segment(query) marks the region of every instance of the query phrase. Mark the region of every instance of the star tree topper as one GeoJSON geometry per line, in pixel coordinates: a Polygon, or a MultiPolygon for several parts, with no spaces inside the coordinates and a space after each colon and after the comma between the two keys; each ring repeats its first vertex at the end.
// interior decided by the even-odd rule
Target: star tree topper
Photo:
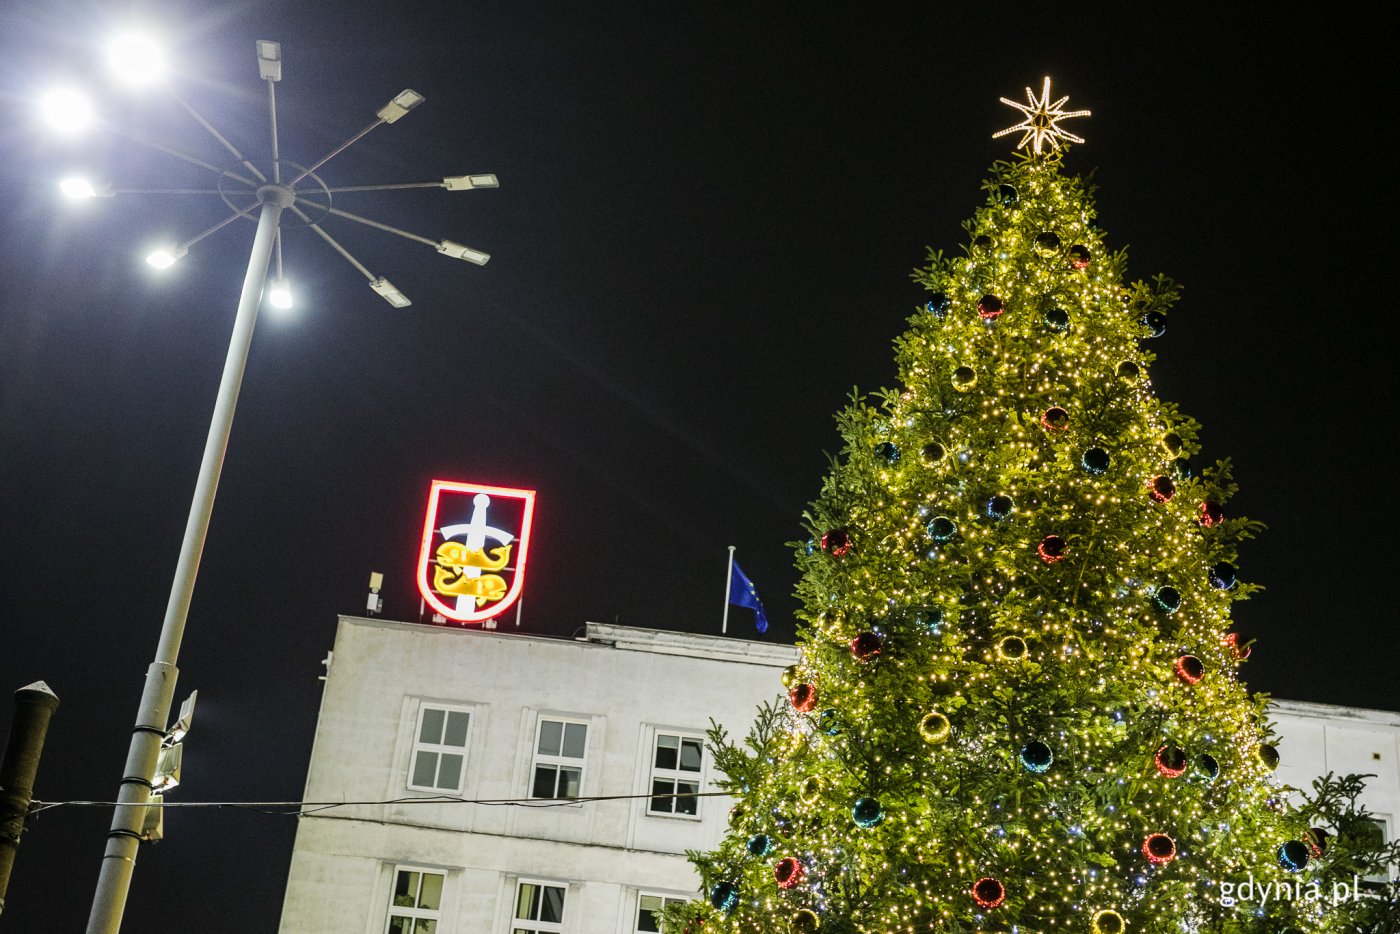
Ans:
{"type": "Polygon", "coordinates": [[[1034,153],[1039,156],[1043,151],[1047,142],[1054,151],[1061,148],[1061,140],[1077,143],[1084,143],[1083,139],[1068,132],[1058,124],[1061,120],[1090,115],[1088,110],[1068,112],[1062,109],[1068,98],[1067,94],[1050,104],[1050,91],[1051,79],[1047,76],[1044,80],[1042,94],[1038,99],[1030,88],[1026,87],[1027,105],[1002,97],[1001,102],[1022,112],[1025,118],[1019,123],[994,134],[993,139],[1024,130],[1023,136],[1016,148],[1020,149],[1030,143],[1034,153]]]}

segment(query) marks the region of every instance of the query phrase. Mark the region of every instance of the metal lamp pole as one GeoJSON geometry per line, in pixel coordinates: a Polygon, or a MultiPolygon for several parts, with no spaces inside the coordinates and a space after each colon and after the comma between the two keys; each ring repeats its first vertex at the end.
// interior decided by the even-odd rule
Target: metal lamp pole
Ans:
{"type": "MultiPolygon", "coordinates": [[[[377,276],[321,226],[328,217],[339,218],[433,247],[439,254],[483,266],[490,255],[452,240],[431,239],[333,206],[337,193],[436,188],[459,191],[499,187],[495,174],[457,175],[430,182],[407,182],[331,187],[316,173],[378,126],[393,124],[423,102],[423,95],[405,89],[377,111],[375,120],[308,167],[280,159],[275,85],[281,78],[281,45],[260,39],[256,44],[260,77],[266,82],[272,158],[265,173],[167,84],[164,90],[236,160],[225,168],[177,148],[108,126],[114,133],[215,174],[216,188],[121,189],[80,178],[65,179],[60,187],[73,199],[129,194],[219,196],[232,213],[194,238],[148,256],[148,263],[165,269],[185,255],[188,248],[257,208],[257,227],[155,658],[147,671],[86,934],[119,934],[171,711],[178,674],[177,661],[259,307],[263,300],[269,265],[275,260],[277,277],[267,295],[272,304],[287,308],[292,303],[283,270],[281,222],[286,214],[296,218],[369,280],[370,288],[397,310],[412,302],[383,276],[377,276]]],[[[91,106],[72,91],[51,93],[44,104],[52,123],[70,130],[90,119],[91,106]]],[[[149,44],[129,42],[123,60],[149,82],[152,72],[149,44]]]]}
{"type": "Polygon", "coordinates": [[[258,192],[262,205],[207,439],[154,661],[148,668],[138,711],[87,928],[87,934],[116,934],[120,929],[158,759],[173,701],[178,672],[176,664],[210,519],[281,212],[291,203],[289,191],[278,186],[265,186],[258,192]]]}

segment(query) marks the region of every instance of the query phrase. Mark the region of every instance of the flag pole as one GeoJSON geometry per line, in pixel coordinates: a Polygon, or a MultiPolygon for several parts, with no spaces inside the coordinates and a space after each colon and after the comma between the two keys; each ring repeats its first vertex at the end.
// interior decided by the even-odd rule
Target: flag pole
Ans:
{"type": "Polygon", "coordinates": [[[726,591],[721,633],[727,635],[727,619],[729,611],[733,569],[735,546],[728,546],[729,556],[729,561],[727,570],[725,591],[726,591]]]}

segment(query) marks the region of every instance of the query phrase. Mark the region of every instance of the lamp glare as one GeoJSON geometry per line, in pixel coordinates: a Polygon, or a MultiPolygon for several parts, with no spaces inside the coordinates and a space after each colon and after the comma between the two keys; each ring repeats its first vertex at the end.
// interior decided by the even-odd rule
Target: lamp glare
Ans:
{"type": "Polygon", "coordinates": [[[133,33],[120,36],[108,46],[108,65],[119,80],[132,87],[142,87],[152,84],[164,74],[165,64],[160,48],[149,36],[133,33]]]}
{"type": "Polygon", "coordinates": [[[83,129],[93,121],[93,108],[88,98],[79,92],[71,89],[58,89],[46,95],[41,105],[44,116],[51,127],[65,133],[73,133],[83,129]]]}
{"type": "Polygon", "coordinates": [[[269,303],[274,307],[280,309],[290,309],[293,305],[292,293],[286,280],[278,278],[272,283],[268,296],[269,303]]]}
{"type": "Polygon", "coordinates": [[[69,177],[60,181],[59,186],[62,193],[70,199],[79,200],[95,198],[97,194],[96,190],[90,180],[82,177],[69,177]]]}
{"type": "Polygon", "coordinates": [[[173,248],[160,248],[149,254],[146,258],[147,263],[158,269],[167,269],[174,265],[180,257],[184,255],[185,251],[173,248]]]}

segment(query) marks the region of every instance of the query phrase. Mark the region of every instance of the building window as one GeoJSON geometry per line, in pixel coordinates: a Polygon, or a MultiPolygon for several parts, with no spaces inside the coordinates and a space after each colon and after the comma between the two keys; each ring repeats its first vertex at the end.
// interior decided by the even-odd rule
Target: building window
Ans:
{"type": "Polygon", "coordinates": [[[635,926],[635,932],[661,932],[661,913],[665,907],[686,902],[686,898],[643,893],[639,895],[637,915],[635,926]]]}
{"type": "MultiPolygon", "coordinates": [[[[1389,831],[1389,819],[1387,815],[1370,814],[1371,820],[1376,828],[1368,842],[1378,847],[1384,847],[1391,839],[1389,831]]],[[[1382,889],[1388,885],[1390,873],[1400,867],[1390,867],[1390,871],[1384,871],[1363,878],[1359,884],[1370,889],[1382,889]]]]}
{"type": "Polygon", "coordinates": [[[531,792],[532,798],[577,798],[581,790],[587,734],[587,723],[541,718],[538,723],[531,792]]]}
{"type": "Polygon", "coordinates": [[[399,868],[395,872],[395,880],[386,930],[388,934],[437,934],[441,914],[442,894],[445,877],[442,873],[399,868]]]}
{"type": "Polygon", "coordinates": [[[694,797],[700,790],[703,759],[703,740],[698,737],[656,732],[654,745],[651,778],[651,796],[648,806],[648,813],[693,817],[698,817],[698,798],[694,797]]]}
{"type": "Polygon", "coordinates": [[[408,786],[413,789],[459,794],[463,791],[464,767],[471,714],[465,710],[425,705],[420,709],[412,756],[408,786]]]}
{"type": "Polygon", "coordinates": [[[520,881],[517,886],[516,906],[512,926],[512,934],[550,934],[563,931],[563,921],[566,890],[563,886],[534,882],[520,881]]]}

